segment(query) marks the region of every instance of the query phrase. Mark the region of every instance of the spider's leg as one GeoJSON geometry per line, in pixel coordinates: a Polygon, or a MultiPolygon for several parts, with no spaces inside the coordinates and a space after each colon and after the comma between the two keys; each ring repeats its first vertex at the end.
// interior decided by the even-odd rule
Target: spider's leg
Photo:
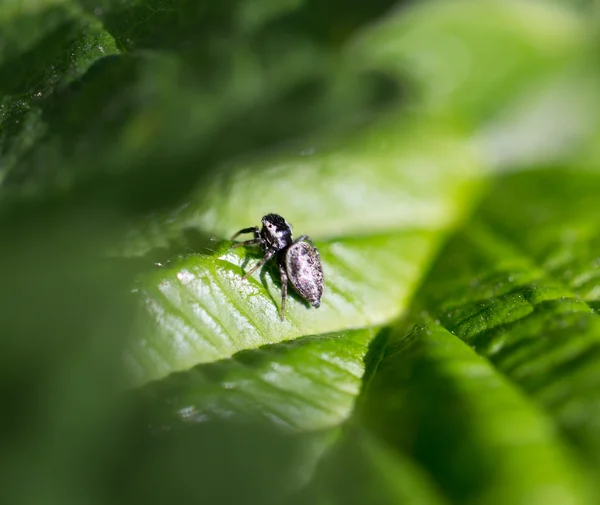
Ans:
{"type": "Polygon", "coordinates": [[[257,227],[249,227],[240,230],[232,236],[230,240],[235,240],[239,235],[249,233],[253,233],[254,235],[254,240],[257,240],[259,237],[259,228],[257,227]]]}
{"type": "Polygon", "coordinates": [[[281,261],[278,265],[280,274],[281,284],[281,292],[282,296],[280,317],[283,322],[285,319],[285,308],[287,295],[288,279],[287,273],[284,265],[281,261]]]}
{"type": "Polygon", "coordinates": [[[317,248],[314,244],[310,236],[306,235],[301,235],[301,236],[294,240],[293,243],[295,243],[303,241],[309,243],[313,248],[319,258],[321,257],[317,248]]]}
{"type": "Polygon", "coordinates": [[[231,247],[233,248],[251,245],[258,245],[261,243],[261,239],[253,239],[245,241],[234,243],[231,247]]]}
{"type": "Polygon", "coordinates": [[[245,274],[242,278],[242,279],[246,280],[252,273],[262,266],[273,257],[276,252],[276,250],[272,249],[270,249],[260,261],[245,274]]]}
{"type": "Polygon", "coordinates": [[[311,238],[307,235],[301,235],[301,236],[294,240],[293,243],[301,242],[302,241],[307,242],[315,247],[314,246],[314,245],[311,238]]]}

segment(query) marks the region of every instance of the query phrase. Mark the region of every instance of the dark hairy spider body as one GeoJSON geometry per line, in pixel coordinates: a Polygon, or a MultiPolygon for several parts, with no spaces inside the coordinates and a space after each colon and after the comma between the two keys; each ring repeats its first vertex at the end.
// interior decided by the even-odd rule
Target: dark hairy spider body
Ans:
{"type": "Polygon", "coordinates": [[[265,254],[263,258],[242,277],[245,279],[275,256],[281,277],[281,290],[282,294],[281,311],[281,320],[285,319],[285,306],[287,294],[288,281],[300,296],[315,308],[319,307],[324,288],[324,280],[320,256],[317,249],[306,234],[293,241],[291,226],[278,214],[267,214],[262,219],[262,228],[254,227],[245,228],[237,232],[231,239],[235,240],[240,234],[253,233],[253,239],[236,243],[231,247],[258,245],[265,254]]]}

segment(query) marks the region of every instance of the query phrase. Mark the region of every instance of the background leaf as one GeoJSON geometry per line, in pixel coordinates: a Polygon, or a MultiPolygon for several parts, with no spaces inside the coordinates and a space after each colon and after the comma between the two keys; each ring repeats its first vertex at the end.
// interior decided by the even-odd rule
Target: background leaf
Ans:
{"type": "Polygon", "coordinates": [[[0,3],[0,304],[0,370],[6,410],[0,421],[3,458],[0,487],[6,503],[148,503],[183,502],[287,504],[387,503],[596,503],[599,493],[594,477],[599,460],[597,344],[598,278],[598,66],[595,59],[597,31],[590,2],[463,0],[455,2],[231,2],[47,0],[0,3]],[[267,212],[283,214],[297,234],[311,234],[322,254],[326,282],[322,308],[314,310],[292,295],[284,324],[279,320],[280,280],[272,264],[245,281],[240,277],[260,256],[257,250],[232,248],[228,238],[240,228],[257,224],[267,212]]]}
{"type": "Polygon", "coordinates": [[[391,342],[368,390],[365,405],[365,415],[376,431],[382,434],[391,445],[410,454],[427,469],[454,502],[471,503],[505,503],[507,499],[525,503],[586,503],[579,468],[571,462],[560,442],[555,440],[552,426],[486,363],[470,349],[439,326],[416,328],[398,342],[391,342]]]}
{"type": "Polygon", "coordinates": [[[555,170],[540,173],[522,174],[501,180],[490,198],[485,200],[475,222],[449,243],[418,298],[442,325],[486,357],[553,417],[564,437],[587,457],[597,460],[600,433],[593,413],[597,407],[595,359],[598,334],[598,229],[598,217],[594,202],[600,181],[598,174],[555,170]],[[460,289],[461,283],[469,283],[469,294],[449,298],[444,289],[460,289]]]}

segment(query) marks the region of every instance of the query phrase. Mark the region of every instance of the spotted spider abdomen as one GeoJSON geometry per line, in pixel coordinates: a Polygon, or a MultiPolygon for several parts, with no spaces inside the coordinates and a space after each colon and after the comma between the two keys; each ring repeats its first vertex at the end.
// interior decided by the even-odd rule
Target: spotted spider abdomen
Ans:
{"type": "Polygon", "coordinates": [[[301,240],[290,245],[285,252],[285,267],[290,282],[299,295],[310,303],[313,307],[318,308],[323,294],[323,274],[321,262],[318,250],[309,243],[301,240]]]}

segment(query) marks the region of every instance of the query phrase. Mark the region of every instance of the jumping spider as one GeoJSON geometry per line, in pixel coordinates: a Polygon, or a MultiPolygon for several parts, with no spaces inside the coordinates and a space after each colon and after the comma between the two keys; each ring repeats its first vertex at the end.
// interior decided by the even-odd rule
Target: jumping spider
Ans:
{"type": "Polygon", "coordinates": [[[258,245],[266,255],[244,275],[242,279],[247,279],[251,274],[275,256],[281,277],[281,291],[282,295],[281,308],[281,320],[285,320],[285,306],[287,295],[288,280],[295,291],[315,308],[319,307],[324,287],[323,272],[319,253],[309,237],[305,234],[293,241],[291,227],[284,218],[276,214],[267,214],[262,219],[262,229],[255,227],[244,228],[236,233],[231,240],[235,240],[240,234],[253,233],[254,239],[236,243],[231,247],[258,245]]]}

